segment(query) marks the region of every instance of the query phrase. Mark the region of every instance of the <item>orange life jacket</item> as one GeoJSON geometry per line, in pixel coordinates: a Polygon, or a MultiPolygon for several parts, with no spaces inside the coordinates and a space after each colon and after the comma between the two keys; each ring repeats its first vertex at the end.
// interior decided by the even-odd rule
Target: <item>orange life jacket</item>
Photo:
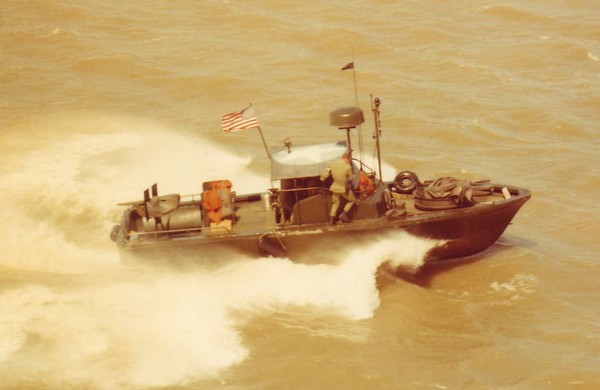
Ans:
{"type": "Polygon", "coordinates": [[[361,197],[367,197],[371,195],[375,192],[375,186],[372,180],[365,172],[361,170],[359,173],[359,181],[358,188],[361,195],[361,197]]]}
{"type": "Polygon", "coordinates": [[[207,212],[208,217],[211,222],[220,223],[223,217],[222,214],[223,201],[222,200],[220,190],[231,190],[232,184],[229,180],[222,180],[220,181],[215,181],[211,183],[211,189],[203,192],[202,197],[203,203],[203,207],[207,212]]]}

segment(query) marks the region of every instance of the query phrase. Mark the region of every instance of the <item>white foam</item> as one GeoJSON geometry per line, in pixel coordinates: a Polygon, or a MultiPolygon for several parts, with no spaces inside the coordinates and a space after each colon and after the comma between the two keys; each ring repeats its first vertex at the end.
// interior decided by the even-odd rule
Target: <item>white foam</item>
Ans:
{"type": "MultiPolygon", "coordinates": [[[[6,172],[0,175],[0,201],[5,206],[4,219],[7,223],[0,224],[0,235],[13,242],[0,256],[0,264],[17,268],[64,272],[81,269],[76,265],[85,259],[87,266],[99,256],[96,249],[110,244],[107,239],[112,224],[118,223],[122,210],[115,203],[141,199],[144,189],[157,182],[161,193],[193,194],[202,192],[202,181],[217,178],[234,178],[234,188],[257,192],[270,187],[267,179],[245,171],[250,160],[224,150],[202,138],[178,135],[170,129],[120,118],[114,120],[102,119],[101,134],[93,134],[99,125],[87,117],[67,124],[61,123],[55,126],[81,128],[81,132],[57,134],[56,138],[48,138],[36,149],[21,153],[10,150],[3,150],[6,172]],[[226,160],[229,164],[214,164],[226,160]]],[[[26,132],[34,139],[41,130],[26,132]]]]}
{"type": "Polygon", "coordinates": [[[91,383],[98,388],[163,386],[217,375],[222,369],[240,362],[250,354],[249,346],[243,344],[238,329],[241,323],[256,315],[308,307],[324,316],[334,313],[350,321],[362,320],[372,317],[380,303],[376,280],[377,267],[388,261],[417,267],[432,243],[401,234],[391,235],[365,247],[354,249],[335,265],[311,265],[294,263],[284,259],[230,259],[229,265],[213,270],[200,268],[184,274],[167,270],[115,268],[105,281],[92,281],[93,273],[80,276],[91,283],[68,289],[29,285],[0,294],[0,312],[5,313],[0,320],[0,363],[14,359],[20,362],[17,374],[24,375],[33,370],[40,375],[71,384],[91,383]],[[32,337],[36,340],[33,346],[27,340],[32,337]]]}
{"type": "Polygon", "coordinates": [[[184,383],[213,375],[248,358],[252,347],[242,343],[239,327],[258,313],[263,316],[281,311],[312,310],[316,316],[334,314],[348,322],[371,318],[380,304],[376,280],[377,270],[383,263],[418,269],[426,252],[435,244],[400,233],[387,236],[365,247],[358,247],[331,260],[330,264],[306,265],[283,259],[250,259],[239,257],[207,260],[217,267],[193,266],[186,272],[169,269],[130,269],[120,264],[114,244],[107,239],[114,207],[118,196],[134,196],[154,180],[166,192],[194,192],[200,189],[204,166],[211,166],[216,177],[227,177],[242,187],[258,186],[265,180],[245,170],[249,161],[212,145],[199,137],[173,136],[171,130],[155,127],[129,133],[112,130],[93,135],[69,133],[53,140],[48,138],[39,148],[18,154],[3,150],[9,168],[0,173],[0,201],[9,206],[3,215],[9,223],[0,224],[0,233],[8,242],[0,255],[0,265],[17,274],[31,271],[36,276],[0,291],[0,374],[7,385],[18,385],[23,378],[47,378],[51,385],[82,385],[98,388],[140,388],[184,383]],[[212,164],[216,159],[227,159],[231,164],[212,164]],[[153,161],[150,149],[162,157],[153,161]]]}
{"type": "Polygon", "coordinates": [[[0,355],[2,362],[11,358],[11,354],[20,352],[27,364],[18,368],[24,376],[29,372],[39,372],[44,377],[51,377],[59,383],[63,381],[74,384],[92,381],[98,388],[116,388],[118,384],[136,387],[161,386],[186,380],[189,376],[200,377],[213,374],[222,368],[238,362],[246,356],[247,352],[240,343],[237,332],[225,307],[212,297],[213,291],[202,285],[202,278],[170,277],[158,276],[154,281],[133,280],[91,289],[82,289],[74,293],[60,292],[37,286],[29,286],[1,295],[0,308],[5,315],[0,320],[0,344],[4,346],[0,355]],[[27,337],[33,337],[36,341],[32,349],[28,348],[27,337]]]}

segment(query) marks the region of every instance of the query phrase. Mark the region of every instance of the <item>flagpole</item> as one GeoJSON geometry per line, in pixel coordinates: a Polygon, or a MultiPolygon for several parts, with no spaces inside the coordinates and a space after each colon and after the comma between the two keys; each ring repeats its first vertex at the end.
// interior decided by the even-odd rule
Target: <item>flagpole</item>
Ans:
{"type": "Polygon", "coordinates": [[[263,143],[267,154],[269,159],[271,159],[272,158],[270,153],[264,137],[260,126],[257,127],[257,128],[261,137],[263,143]]]}
{"type": "MultiPolygon", "coordinates": [[[[262,141],[266,151],[268,158],[270,159],[272,158],[267,145],[261,129],[260,125],[258,125],[257,128],[261,137],[262,141]]],[[[252,102],[251,104],[250,102],[248,107],[252,107],[252,102]]]]}
{"type": "MultiPolygon", "coordinates": [[[[356,108],[357,107],[359,107],[358,95],[357,84],[356,73],[356,69],[354,55],[354,48],[352,44],[351,47],[351,52],[352,62],[353,66],[352,67],[354,87],[355,101],[356,108]]],[[[359,151],[360,159],[362,162],[363,158],[363,146],[362,133],[362,129],[361,125],[358,125],[358,129],[359,151]]]]}
{"type": "MultiPolygon", "coordinates": [[[[261,137],[262,141],[266,151],[268,158],[271,159],[271,155],[269,151],[264,137],[260,125],[257,128],[261,137]]],[[[249,105],[251,108],[252,104],[252,103],[250,103],[249,105]]]]}
{"type": "Polygon", "coordinates": [[[354,57],[354,49],[352,44],[351,49],[351,53],[353,68],[352,66],[353,77],[354,87],[355,99],[355,103],[357,107],[359,106],[358,97],[357,86],[356,73],[356,69],[354,57]]]}

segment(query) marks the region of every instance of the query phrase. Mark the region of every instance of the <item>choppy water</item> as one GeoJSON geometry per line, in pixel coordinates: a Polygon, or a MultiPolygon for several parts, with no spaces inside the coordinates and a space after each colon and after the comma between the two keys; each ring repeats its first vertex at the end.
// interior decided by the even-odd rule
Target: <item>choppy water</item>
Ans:
{"type": "MultiPolygon", "coordinates": [[[[0,382],[5,389],[136,389],[395,388],[418,389],[590,389],[600,387],[600,307],[598,301],[600,205],[600,127],[600,4],[594,1],[375,1],[295,2],[291,3],[222,1],[123,2],[89,0],[80,2],[5,1],[0,6],[0,200],[3,205],[0,263],[0,382]],[[197,263],[175,253],[173,265],[134,268],[122,266],[108,232],[121,213],[116,202],[138,198],[146,186],[158,181],[161,192],[197,193],[205,179],[228,177],[240,193],[268,187],[268,166],[261,140],[254,131],[223,135],[219,117],[252,103],[257,110],[265,137],[272,146],[289,136],[295,143],[342,138],[328,123],[329,111],[355,102],[353,73],[339,68],[355,59],[359,104],[369,113],[369,93],[381,99],[386,175],[408,168],[429,179],[448,175],[473,179],[488,178],[529,188],[534,194],[496,245],[469,262],[427,270],[414,278],[398,279],[375,275],[376,266],[388,258],[406,264],[418,264],[428,244],[407,236],[387,237],[369,247],[350,247],[348,253],[328,253],[328,264],[296,264],[283,259],[252,260],[233,255],[197,263]]],[[[370,121],[365,126],[366,160],[371,159],[370,121]]]]}

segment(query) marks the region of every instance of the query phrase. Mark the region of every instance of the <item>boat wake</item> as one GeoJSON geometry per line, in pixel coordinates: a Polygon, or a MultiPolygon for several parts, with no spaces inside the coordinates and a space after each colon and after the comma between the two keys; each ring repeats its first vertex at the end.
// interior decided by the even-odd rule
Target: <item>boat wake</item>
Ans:
{"type": "MultiPolygon", "coordinates": [[[[9,244],[0,256],[3,283],[0,288],[0,371],[4,386],[38,388],[142,388],[183,384],[218,376],[221,371],[245,360],[251,353],[251,346],[242,338],[243,326],[258,316],[263,318],[296,310],[301,317],[308,309],[312,316],[330,316],[332,312],[343,321],[352,322],[371,318],[380,304],[376,273],[383,264],[417,270],[433,243],[401,233],[383,237],[366,246],[350,248],[346,253],[324,254],[332,260],[327,264],[301,264],[278,258],[249,259],[235,255],[207,259],[207,263],[191,263],[186,266],[127,267],[119,262],[116,250],[105,233],[113,215],[107,211],[115,202],[108,189],[138,190],[141,182],[162,175],[167,183],[191,177],[192,172],[179,172],[181,176],[174,178],[169,167],[136,167],[131,156],[132,141],[150,144],[165,138],[165,133],[158,130],[142,139],[119,133],[93,136],[61,137],[28,154],[18,156],[6,154],[12,169],[0,173],[4,190],[3,201],[13,205],[6,213],[19,224],[0,227],[9,244]],[[135,167],[124,175],[120,173],[130,164],[135,167]],[[59,155],[60,159],[47,159],[48,155],[59,155]]],[[[170,150],[179,155],[194,155],[180,151],[198,147],[199,140],[169,136],[170,150]]],[[[185,166],[198,166],[214,156],[195,156],[196,162],[185,166]]],[[[245,174],[244,180],[254,184],[257,178],[245,174]]],[[[232,177],[236,172],[215,172],[232,177]]],[[[194,175],[193,183],[189,187],[200,185],[194,175]]]]}
{"type": "Polygon", "coordinates": [[[276,313],[310,310],[312,316],[330,316],[332,312],[350,322],[372,318],[380,302],[376,279],[377,269],[384,263],[414,267],[418,267],[431,244],[404,234],[384,238],[368,247],[355,248],[333,265],[322,264],[314,265],[294,263],[286,259],[266,258],[255,260],[242,258],[216,259],[224,265],[208,269],[200,265],[184,272],[167,267],[157,268],[128,268],[117,264],[109,273],[105,266],[101,272],[72,275],[56,284],[46,278],[11,289],[4,289],[0,295],[0,373],[13,385],[26,384],[30,377],[47,378],[53,383],[69,383],[74,387],[90,383],[99,388],[164,386],[213,377],[226,368],[241,362],[250,355],[250,347],[244,343],[240,333],[242,326],[256,316],[267,317],[276,313]]]}

